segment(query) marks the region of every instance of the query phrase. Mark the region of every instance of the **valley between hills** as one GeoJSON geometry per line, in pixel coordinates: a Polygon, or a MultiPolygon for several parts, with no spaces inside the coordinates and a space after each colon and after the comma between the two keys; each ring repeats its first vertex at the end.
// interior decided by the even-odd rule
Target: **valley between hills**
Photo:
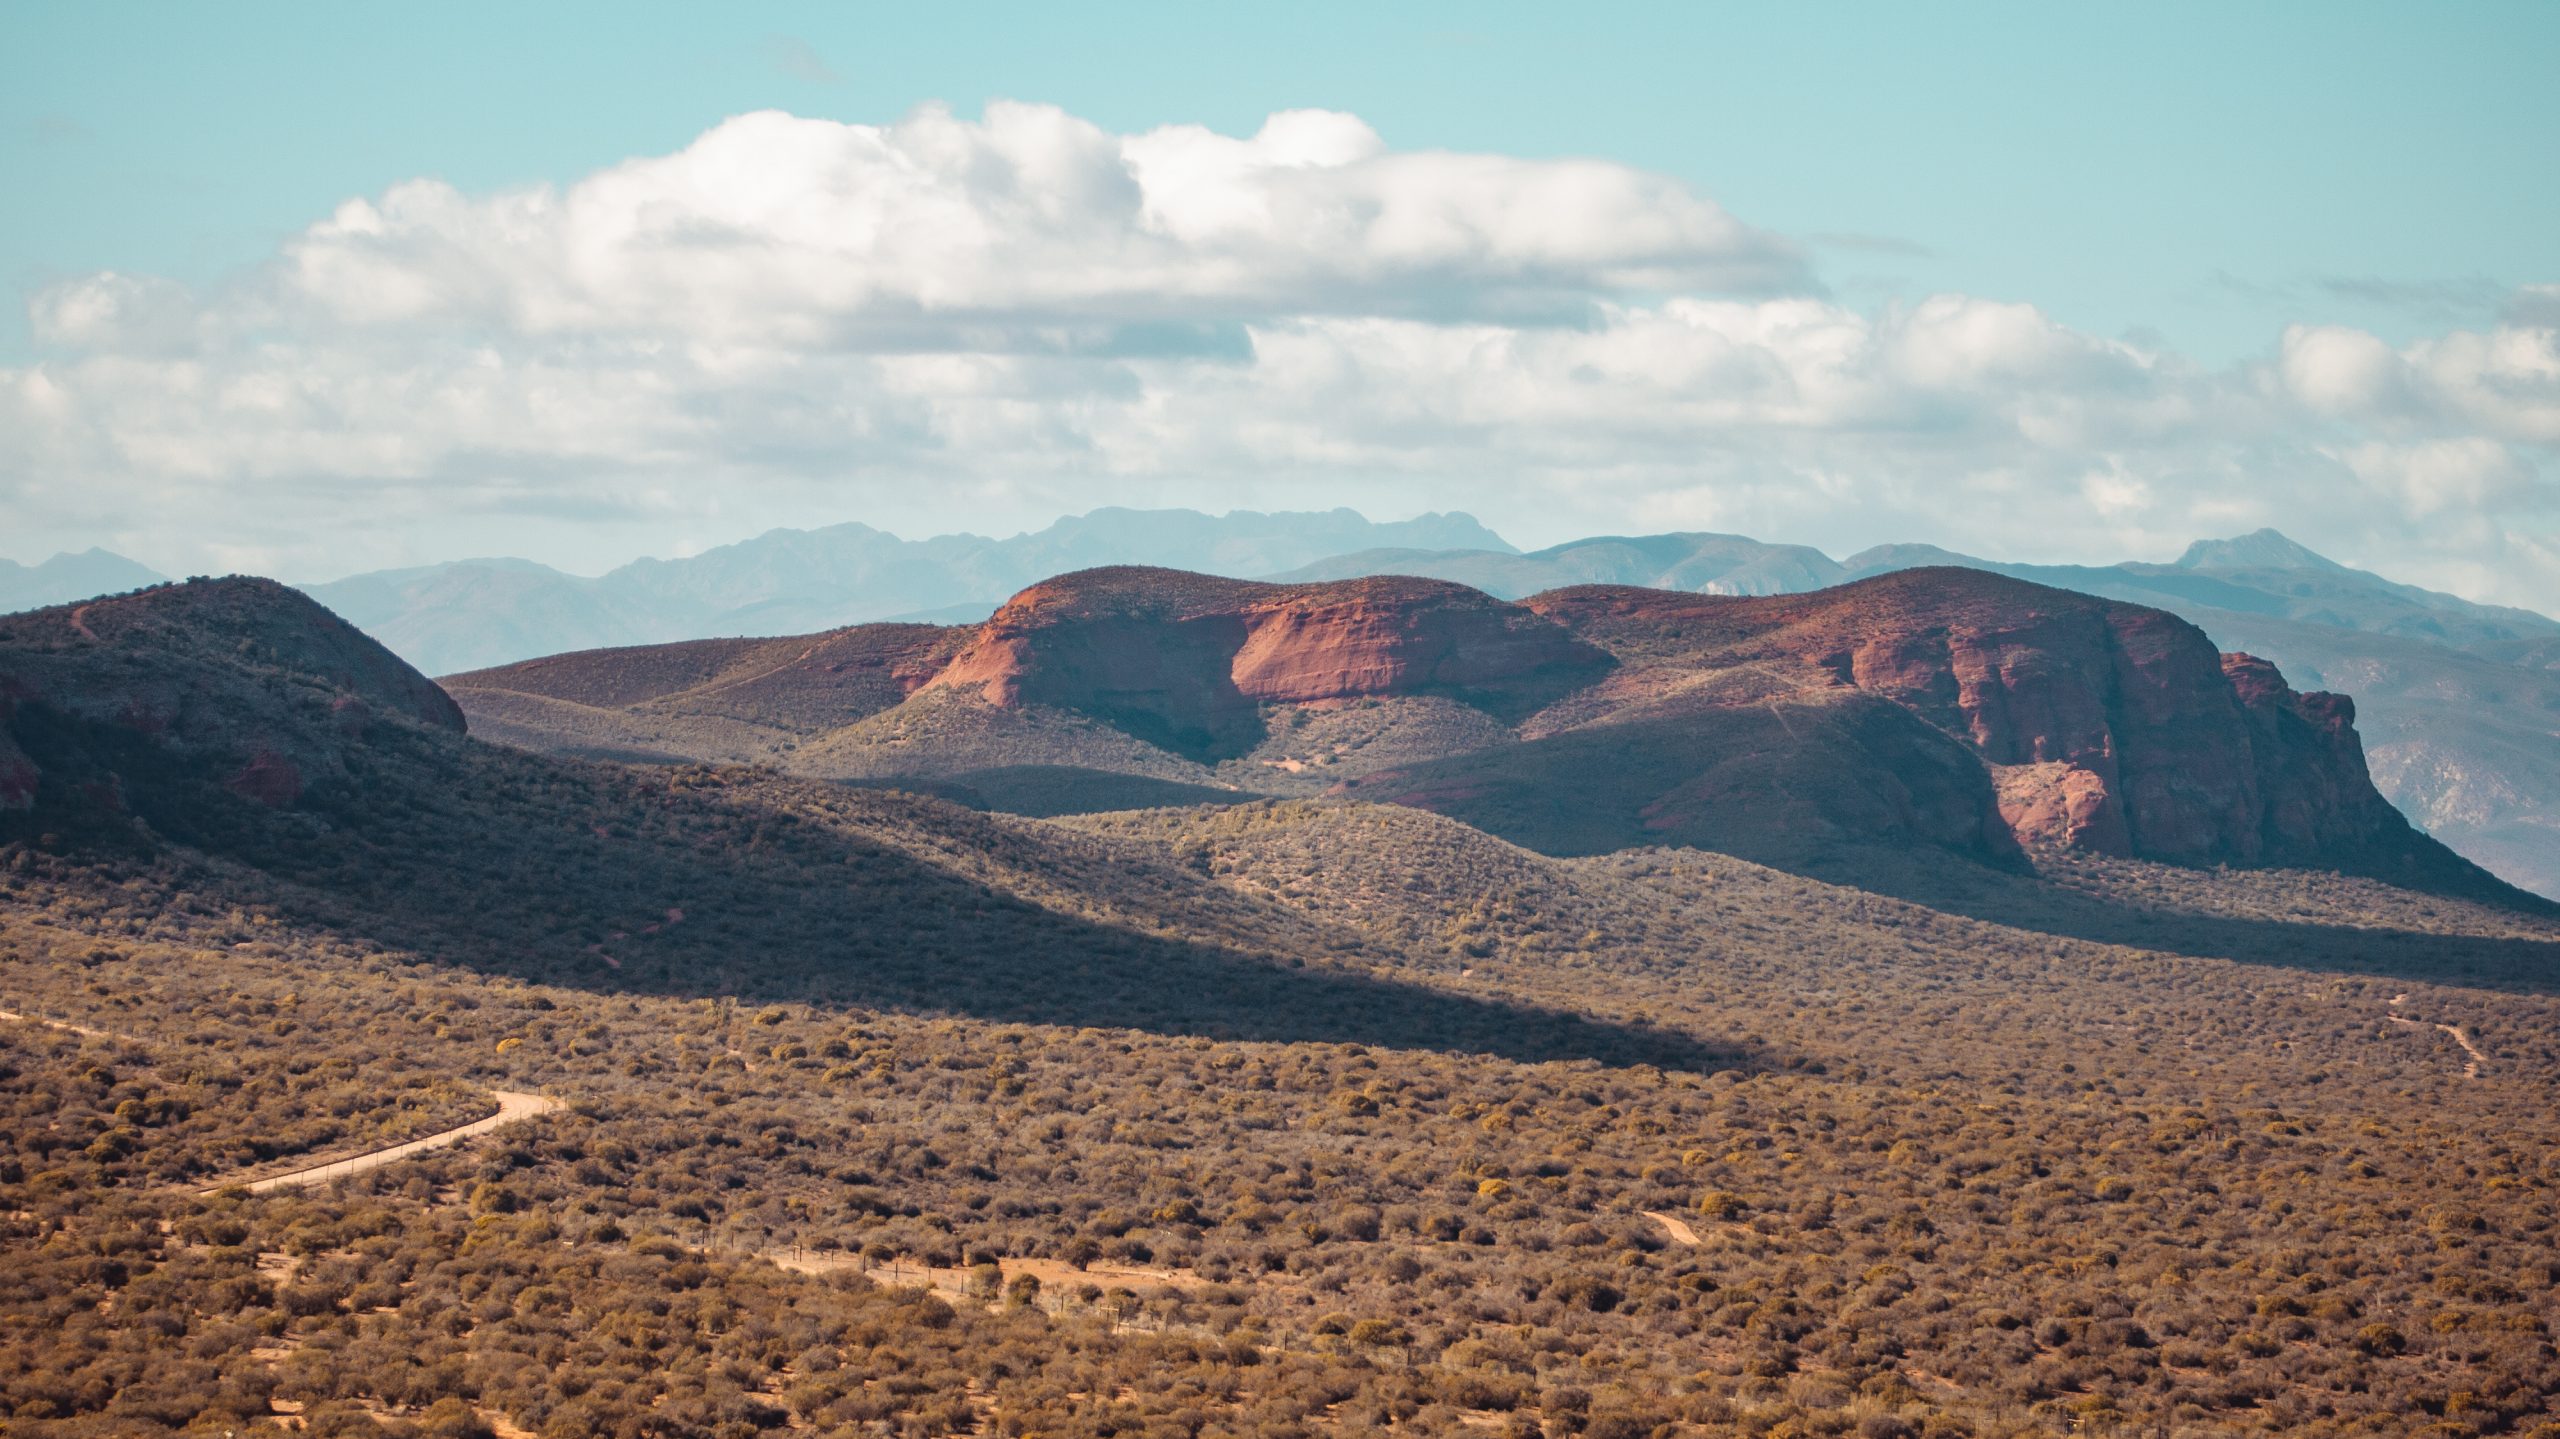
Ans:
{"type": "Polygon", "coordinates": [[[1970,569],[1925,567],[1758,598],[1588,584],[1507,597],[1445,580],[1354,577],[1274,585],[1123,567],[1043,579],[979,624],[898,624],[577,652],[432,681],[303,594],[263,580],[207,579],[0,617],[0,1425],[30,1437],[284,1431],[323,1436],[1177,1435],[1852,1436],[2560,1434],[2560,914],[2416,830],[2373,786],[2354,707],[2147,605],[1970,569]],[[313,1185],[256,1184],[492,1120],[504,1123],[313,1185]]]}

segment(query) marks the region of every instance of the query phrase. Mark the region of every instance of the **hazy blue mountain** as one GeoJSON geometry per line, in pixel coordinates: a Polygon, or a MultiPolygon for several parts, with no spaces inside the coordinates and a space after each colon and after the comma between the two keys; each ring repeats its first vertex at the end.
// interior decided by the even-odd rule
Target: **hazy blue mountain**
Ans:
{"type": "Polygon", "coordinates": [[[670,626],[680,630],[692,619],[680,606],[639,603],[594,581],[524,561],[499,559],[469,561],[365,574],[301,589],[424,671],[441,674],[466,666],[474,656],[539,654],[563,648],[637,644],[667,638],[670,626]]]}
{"type": "Polygon", "coordinates": [[[2192,543],[2175,564],[2177,568],[2196,570],[2297,570],[2309,572],[2343,572],[2347,568],[2295,542],[2270,527],[2244,535],[2220,540],[2200,540],[2192,543]]]}
{"type": "Polygon", "coordinates": [[[1576,584],[1616,584],[1710,593],[1757,595],[1821,588],[1848,578],[1842,565],[1810,547],[1768,544],[1743,537],[1709,533],[1678,533],[1643,537],[1594,537],[1527,553],[1481,549],[1377,549],[1338,555],[1266,577],[1293,582],[1319,581],[1379,573],[1409,574],[1461,582],[1508,599],[1576,584]]]}
{"type": "Polygon", "coordinates": [[[2108,566],[2018,564],[1986,560],[1925,545],[1888,545],[1864,551],[1842,562],[1847,578],[1924,565],[1959,565],[2145,604],[2187,615],[2195,609],[2300,621],[2353,631],[2420,639],[2469,651],[2538,638],[2560,638],[2560,621],[2522,609],[2481,604],[2394,581],[2326,559],[2271,529],[2231,539],[2199,541],[2170,564],[2131,562],[2108,566]]]}
{"type": "Polygon", "coordinates": [[[682,559],[642,559],[590,580],[521,560],[478,560],[367,574],[301,588],[429,674],[453,673],[561,651],[714,636],[803,634],[865,621],[923,615],[954,619],[981,616],[1021,588],[1057,573],[1110,564],[1147,564],[1241,577],[1303,565],[1329,554],[1382,547],[1509,552],[1507,542],[1465,514],[1432,514],[1400,522],[1373,523],[1353,511],[1204,514],[1192,511],[1107,508],[1003,540],[963,533],[912,541],[853,522],[814,530],[781,529],[682,559]]]}
{"type": "Polygon", "coordinates": [[[14,612],[126,591],[165,581],[169,578],[121,556],[94,547],[81,553],[58,553],[32,567],[0,558],[0,613],[14,612]]]}

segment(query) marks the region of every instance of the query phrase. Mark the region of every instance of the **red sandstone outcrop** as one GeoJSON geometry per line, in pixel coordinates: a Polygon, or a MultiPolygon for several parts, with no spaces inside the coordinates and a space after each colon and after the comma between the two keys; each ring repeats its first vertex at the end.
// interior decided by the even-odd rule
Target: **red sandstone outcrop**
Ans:
{"type": "Polygon", "coordinates": [[[1001,608],[931,685],[968,687],[998,707],[1039,704],[1091,712],[1178,753],[1214,757],[1247,749],[1260,734],[1259,706],[1365,697],[1444,695],[1514,718],[1598,677],[1612,661],[1535,613],[1449,582],[1387,577],[1299,587],[1215,580],[1178,572],[1126,568],[1083,572],[1034,586],[1001,608]]]}
{"type": "Polygon", "coordinates": [[[2251,749],[2258,773],[2264,858],[2275,863],[2312,864],[2387,843],[2404,820],[2370,784],[2351,699],[2338,693],[2296,693],[2271,663],[2247,654],[2228,654],[2220,661],[2248,720],[2251,749]]]}
{"type": "Polygon", "coordinates": [[[1740,599],[1598,586],[1551,592],[1513,606],[1457,585],[1396,577],[1307,586],[1254,585],[1158,570],[1088,571],[1032,587],[998,612],[933,680],[1003,707],[1037,704],[1082,711],[1194,759],[1232,756],[1259,740],[1264,707],[1368,696],[1451,694],[1517,724],[1528,745],[1409,766],[1358,782],[1357,792],[1452,810],[1564,811],[1606,792],[1636,832],[1712,843],[1718,825],[1835,838],[1921,838],[1995,855],[2021,841],[2193,864],[2316,863],[2424,847],[2371,786],[2343,699],[2295,693],[2262,661],[2223,658],[2199,629],[2166,613],[1967,570],[1912,570],[1808,595],[1740,599]],[[1891,702],[1974,755],[1970,780],[1876,722],[1851,729],[1825,697],[1847,691],[1891,702]]]}
{"type": "Polygon", "coordinates": [[[2018,840],[2117,854],[2130,854],[2130,837],[2125,831],[2122,810],[2103,778],[2093,770],[2060,760],[2034,763],[1992,766],[2000,818],[2018,840]]]}
{"type": "MultiPolygon", "coordinates": [[[[1531,845],[1583,852],[1662,842],[1723,848],[1929,843],[1999,861],[2025,842],[2179,862],[2333,866],[2415,880],[2473,872],[2409,827],[2372,788],[2345,700],[2294,693],[2268,665],[2219,653],[2199,630],[2166,614],[1969,570],[1911,570],[1811,594],[1746,598],[1580,586],[1509,604],[1460,585],[1401,577],[1285,586],[1124,567],[1082,572],[1030,587],[977,627],[865,626],[795,639],[721,640],[565,655],[454,679],[461,694],[541,698],[570,724],[581,706],[629,713],[660,743],[717,719],[810,773],[947,776],[953,763],[1208,778],[1201,768],[1273,748],[1219,781],[1302,793],[1346,753],[1308,735],[1357,733],[1362,758],[1339,773],[1346,792],[1437,808],[1531,845]],[[1346,708],[1365,716],[1352,730],[1307,721],[1346,708]]],[[[99,687],[126,732],[165,731],[190,744],[201,722],[184,691],[140,677],[99,687]]],[[[262,747],[289,762],[305,787],[325,782],[330,758],[247,731],[230,736],[228,775],[265,797],[292,789],[252,763],[262,747]]],[[[333,709],[343,729],[361,730],[407,682],[396,674],[333,709]]],[[[129,618],[111,603],[83,611],[96,636],[112,638],[129,618]]],[[[273,635],[242,632],[252,654],[276,649],[273,635]]]]}
{"type": "Polygon", "coordinates": [[[1636,664],[1685,673],[1742,667],[1881,694],[1970,745],[1990,766],[2001,812],[2019,839],[2192,864],[2306,863],[2408,847],[2418,838],[2371,786],[2343,697],[2294,694],[2269,665],[2243,657],[2228,664],[2200,629],[2165,613],[1964,569],[1913,570],[1811,594],[1742,600],[1589,587],[1555,592],[1525,602],[1636,664]]]}

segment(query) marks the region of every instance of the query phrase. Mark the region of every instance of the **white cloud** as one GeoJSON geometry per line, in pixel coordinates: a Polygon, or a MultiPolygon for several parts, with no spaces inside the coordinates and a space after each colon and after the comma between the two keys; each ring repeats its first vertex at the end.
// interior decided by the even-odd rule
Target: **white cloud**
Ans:
{"type": "Polygon", "coordinates": [[[2462,516],[2481,515],[2531,500],[2535,475],[2507,445],[2477,436],[2400,444],[2372,441],[2346,448],[2338,455],[2361,482],[2398,503],[2411,519],[2422,519],[2449,512],[2462,516]]]}
{"type": "Polygon", "coordinates": [[[2380,426],[2461,427],[2509,440],[2544,445],[2560,444],[2560,333],[2548,322],[2537,325],[2509,323],[2487,332],[2456,331],[2397,350],[2370,333],[2335,326],[2290,328],[2284,336],[2280,369],[2287,389],[2305,406],[2321,414],[2380,426]]]}
{"type": "Polygon", "coordinates": [[[254,273],[199,296],[153,277],[93,274],[30,297],[40,361],[0,372],[0,506],[32,533],[126,546],[169,568],[217,559],[307,575],[495,549],[590,564],[772,525],[859,517],[901,528],[1002,528],[1101,503],[1357,504],[1382,513],[1462,505],[1532,541],[1678,521],[1833,546],[1915,538],[2023,558],[2114,559],[2266,523],[2405,576],[2550,608],[2560,356],[2542,290],[2521,293],[2502,326],[2395,346],[2360,330],[2299,326],[2276,338],[2264,363],[2209,373],[2169,352],[2077,332],[2031,305],[1953,294],[1862,310],[1822,296],[1790,241],[1750,227],[1677,182],[1613,164],[1394,150],[1354,116],[1289,111],[1242,138],[1187,126],[1119,136],[1046,106],[995,105],[977,122],[930,109],[879,128],[758,113],[723,123],[676,154],[632,160],[565,186],[475,196],[424,180],[344,203],[254,273]]]}
{"type": "Polygon", "coordinates": [[[30,298],[28,312],[30,333],[43,344],[81,350],[129,353],[165,353],[189,346],[198,317],[196,303],[183,286],[164,278],[100,272],[51,285],[30,298]]]}
{"type": "Polygon", "coordinates": [[[2291,394],[2309,408],[2332,417],[2372,417],[2401,408],[2408,401],[2403,389],[2406,368],[2402,358],[2377,336],[2345,326],[2295,326],[2282,336],[2280,373],[2291,394]]]}
{"type": "Polygon", "coordinates": [[[1762,291],[1804,284],[1800,252],[1674,182],[1609,162],[1391,151],[1354,116],[1284,111],[1245,139],[1185,126],[1118,136],[1052,107],[1000,102],[976,122],[927,108],[892,126],[860,126],[763,111],[726,121],[673,155],[632,160],[571,184],[474,197],[426,179],[347,203],[288,243],[260,298],[303,324],[483,326],[520,334],[664,334],[810,350],[1031,349],[1103,344],[1130,325],[1231,322],[1284,312],[1578,317],[1596,295],[1632,287],[1762,291]]]}

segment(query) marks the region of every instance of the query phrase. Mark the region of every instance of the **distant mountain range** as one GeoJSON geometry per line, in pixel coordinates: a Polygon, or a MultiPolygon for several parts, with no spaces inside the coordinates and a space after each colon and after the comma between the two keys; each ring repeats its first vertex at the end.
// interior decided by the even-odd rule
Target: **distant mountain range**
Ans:
{"type": "Polygon", "coordinates": [[[1507,542],[1466,515],[1432,515],[1377,524],[1348,509],[1294,513],[1151,511],[1107,508],[1003,540],[962,533],[910,541],[855,522],[809,531],[782,529],[686,558],[637,560],[596,578],[577,577],[523,560],[490,559],[367,574],[301,588],[429,674],[449,673],[564,651],[717,636],[782,636],[881,620],[980,620],[1008,595],[1052,573],[1137,562],[1243,577],[1302,566],[1329,555],[1374,548],[1510,553],[1507,542]]]}
{"type": "MultiPolygon", "coordinates": [[[[496,559],[374,573],[302,588],[429,673],[449,673],[560,652],[708,637],[807,634],[870,621],[976,622],[1020,588],[1052,574],[1111,564],[1149,564],[1219,575],[1307,582],[1394,573],[1453,580],[1508,599],[1577,584],[1616,584],[1729,595],[1784,595],[1920,566],[1957,565],[2167,610],[2200,625],[2221,648],[2271,659],[2294,684],[2353,696],[2375,782],[2409,817],[2469,858],[2519,885],[2560,896],[2560,621],[2528,611],[2475,603],[2338,564],[2272,531],[2197,543],[2171,564],[2035,565],[1992,561],[1927,545],[1886,545],[1837,560],[1815,549],[1710,533],[1591,538],[1523,554],[1464,513],[1377,524],[1351,511],[1276,514],[1104,509],[1005,540],[958,534],[910,542],[856,523],[809,531],[782,530],[682,560],[641,560],[591,580],[522,560],[496,559]]],[[[21,609],[152,583],[158,575],[95,549],[30,567],[0,563],[0,609],[21,609]]]]}
{"type": "Polygon", "coordinates": [[[0,558],[0,613],[9,613],[129,590],[163,581],[166,577],[140,564],[94,547],[79,554],[60,553],[32,567],[0,558]]]}

